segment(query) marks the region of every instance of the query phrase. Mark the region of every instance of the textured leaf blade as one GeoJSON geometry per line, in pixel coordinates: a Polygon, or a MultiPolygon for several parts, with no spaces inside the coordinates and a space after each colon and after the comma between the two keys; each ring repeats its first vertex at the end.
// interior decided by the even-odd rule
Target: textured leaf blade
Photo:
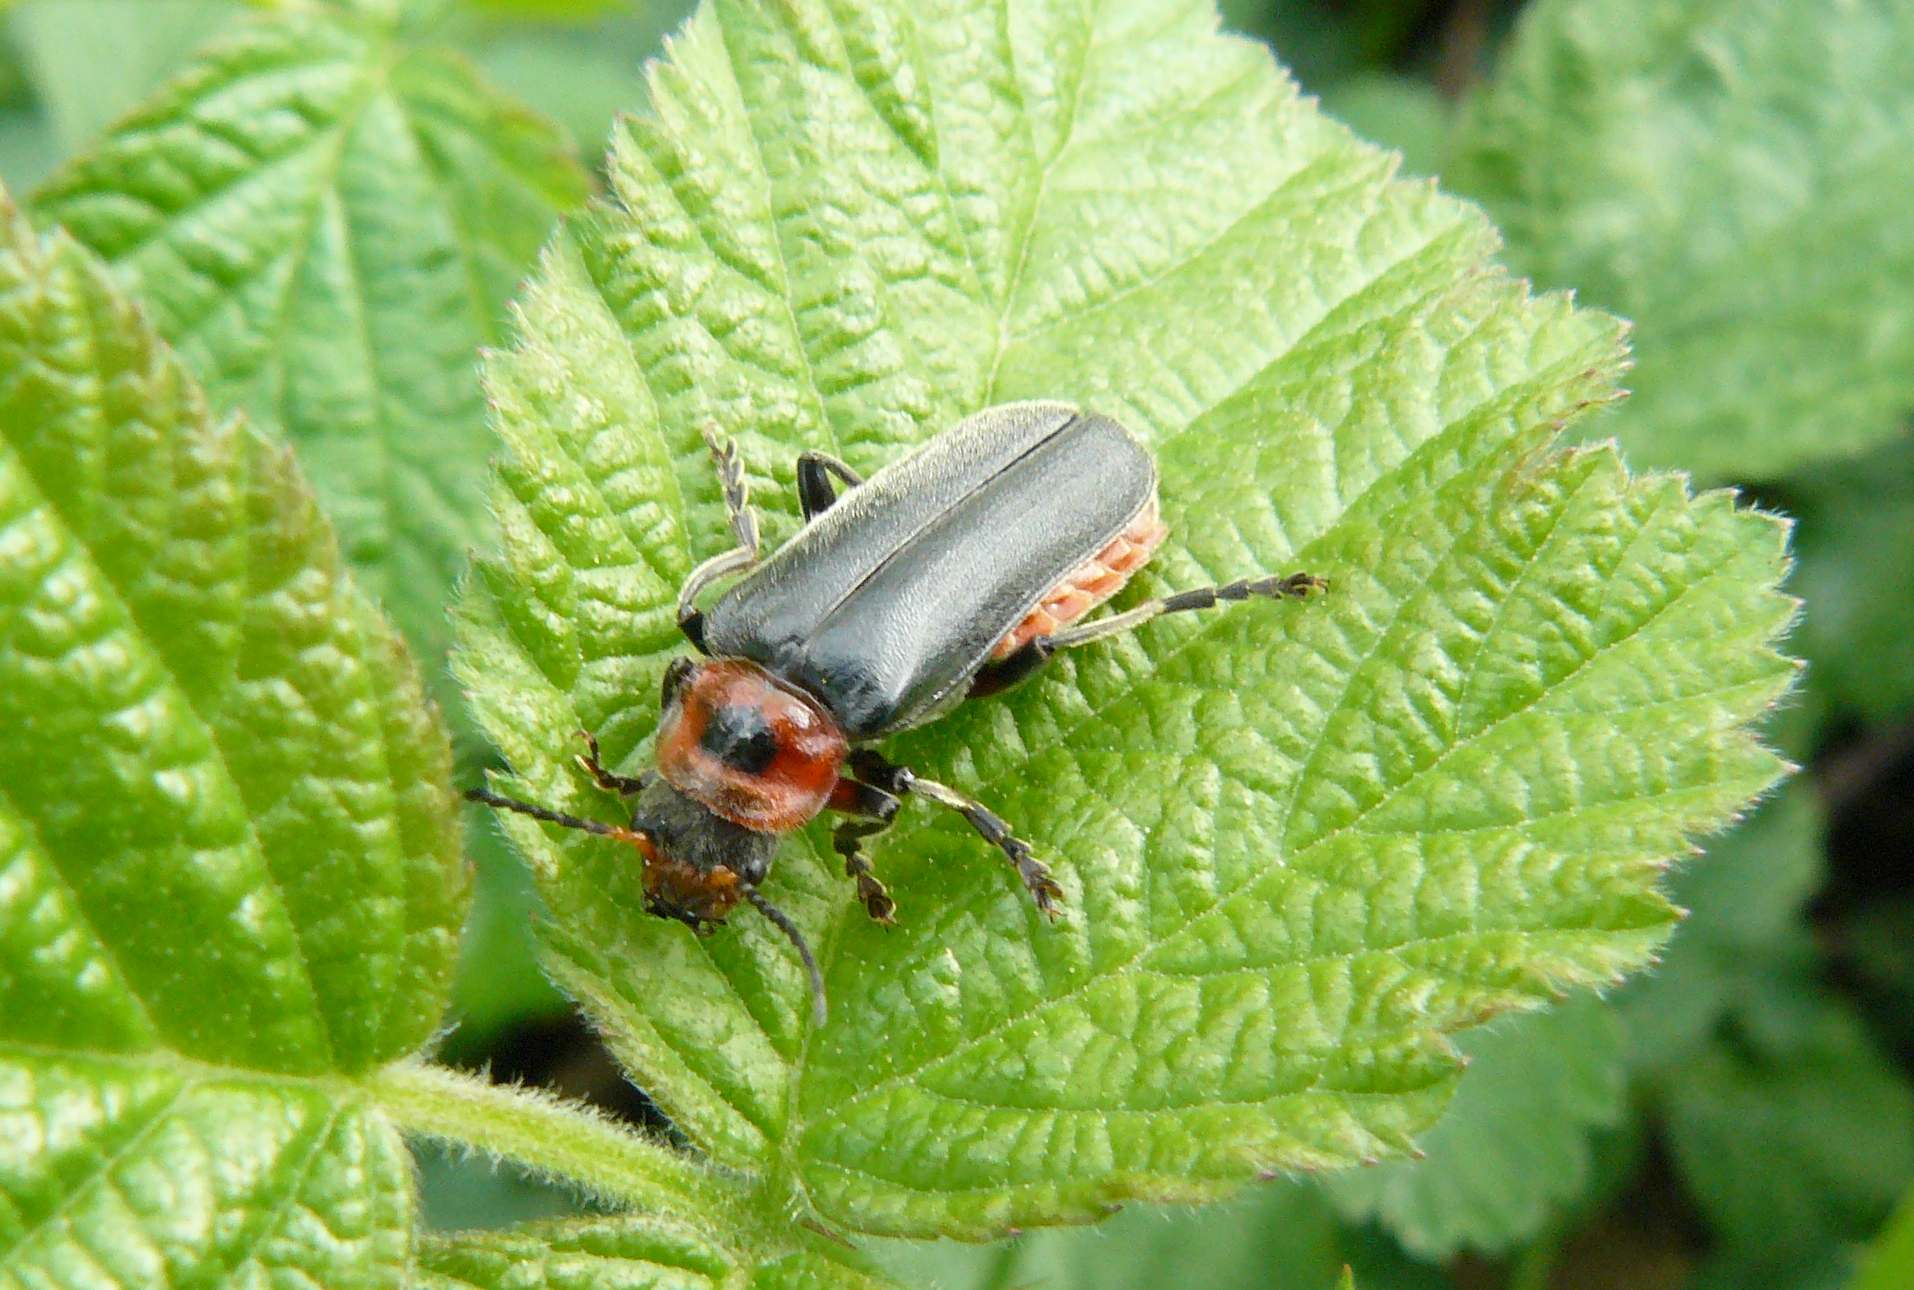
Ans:
{"type": "Polygon", "coordinates": [[[1590,1130],[1618,1122],[1626,1104],[1621,1029],[1613,1010],[1586,993],[1542,1013],[1467,1035],[1460,1045],[1472,1061],[1444,1118],[1417,1144],[1425,1155],[1414,1162],[1392,1161],[1332,1178],[1327,1185],[1340,1211],[1354,1220],[1377,1218],[1411,1250],[1429,1259],[1446,1259],[1464,1247],[1499,1252],[1535,1235],[1567,1205],[1580,1199],[1591,1178],[1590,1130]]]}
{"type": "Polygon", "coordinates": [[[1788,620],[1781,527],[1668,479],[1631,479],[1610,452],[1549,453],[1559,424],[1611,394],[1622,351],[1614,321],[1527,294],[1486,265],[1494,234],[1478,217],[1319,117],[1249,44],[1217,37],[1205,6],[1138,1],[1107,6],[906,7],[886,3],[710,6],[690,25],[651,80],[652,115],[630,122],[613,150],[610,203],[560,241],[526,302],[519,344],[488,371],[506,452],[495,497],[503,537],[466,606],[462,675],[523,796],[615,820],[569,764],[575,729],[597,729],[612,759],[636,766],[653,722],[677,582],[723,530],[696,427],[713,421],[740,438],[774,534],[789,532],[794,449],[831,448],[864,472],[981,404],[1017,397],[1070,397],[1119,416],[1156,449],[1173,539],[1143,582],[1157,590],[1300,566],[1332,578],[1320,601],[1176,622],[1058,663],[1037,683],[894,743],[902,760],[983,795],[1056,863],[1074,910],[1051,929],[963,827],[913,811],[878,858],[906,920],[888,936],[855,911],[817,830],[786,847],[770,891],[808,928],[828,966],[832,1022],[807,1035],[803,980],[785,944],[752,920],[705,939],[643,916],[635,856],[508,819],[548,898],[553,974],[597,1015],[613,1047],[694,1141],[734,1167],[792,1177],[827,1221],[869,1231],[986,1235],[1011,1225],[1093,1217],[1132,1195],[1207,1199],[1266,1169],[1333,1165],[1404,1149],[1446,1101],[1457,1067],[1440,1034],[1641,964],[1673,921],[1654,876],[1693,832],[1717,827],[1781,768],[1743,732],[1793,675],[1768,643],[1788,620]]]}
{"type": "MultiPolygon", "coordinates": [[[[443,733],[434,720],[391,716],[394,704],[422,704],[415,673],[385,626],[344,579],[326,529],[283,454],[234,425],[213,422],[198,392],[70,243],[39,244],[15,221],[6,231],[1,414],[6,429],[9,533],[5,760],[13,853],[24,863],[27,884],[62,907],[42,935],[98,967],[69,977],[65,1006],[8,1009],[52,1042],[72,1023],[206,1060],[285,1069],[354,1068],[408,1051],[431,1032],[447,979],[463,889],[454,842],[443,733]]],[[[26,941],[20,958],[44,988],[55,988],[26,941]]]]}
{"type": "Polygon", "coordinates": [[[407,1285],[411,1238],[411,1161],[395,1131],[379,1117],[319,1090],[264,1082],[250,1075],[184,1074],[161,1065],[133,1066],[60,1059],[23,1063],[8,1049],[0,1053],[0,1284],[37,1286],[81,1277],[90,1283],[134,1287],[216,1278],[237,1283],[290,1276],[341,1290],[407,1285]]]}
{"type": "Polygon", "coordinates": [[[1907,126],[1914,104],[1903,69],[1914,54],[1914,12],[1892,0],[1808,6],[1777,0],[1696,6],[1675,0],[1553,0],[1528,8],[1492,89],[1466,115],[1446,177],[1482,199],[1508,232],[1515,261],[1545,285],[1576,286],[1589,300],[1632,317],[1640,328],[1634,402],[1617,432],[1641,461],[1741,478],[1774,476],[1803,461],[1855,453],[1896,433],[1914,400],[1914,235],[1902,197],[1914,181],[1907,126]]]}
{"type": "Polygon", "coordinates": [[[502,306],[558,213],[580,197],[584,180],[555,131],[485,87],[466,65],[394,19],[298,4],[221,40],[42,189],[36,206],[118,269],[220,405],[245,408],[259,424],[290,435],[339,528],[347,555],[426,659],[437,660],[446,642],[444,607],[482,509],[484,433],[475,351],[494,338],[502,306]]]}

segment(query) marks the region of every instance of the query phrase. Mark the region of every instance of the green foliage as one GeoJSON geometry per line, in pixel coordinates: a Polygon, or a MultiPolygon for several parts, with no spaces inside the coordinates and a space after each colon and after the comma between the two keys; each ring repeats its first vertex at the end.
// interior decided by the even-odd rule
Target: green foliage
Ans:
{"type": "Polygon", "coordinates": [[[0,212],[0,728],[0,1183],[0,1284],[56,1284],[82,1268],[89,1284],[127,1286],[292,1280],[338,1288],[409,1285],[414,1259],[412,1169],[397,1126],[513,1154],[540,1171],[581,1178],[612,1200],[694,1217],[742,1270],[806,1267],[817,1284],[858,1284],[803,1250],[739,1188],[582,1112],[404,1062],[439,1026],[466,898],[447,740],[398,636],[347,578],[335,543],[288,454],[236,419],[220,418],[93,258],[61,233],[42,239],[7,205],[0,212]]]}
{"type": "Polygon", "coordinates": [[[460,1029],[450,1046],[462,1053],[496,1036],[501,1029],[516,1021],[562,1013],[567,1005],[536,965],[531,925],[540,912],[529,876],[475,807],[470,809],[466,835],[474,872],[475,899],[465,932],[452,1008],[460,1029]]]}
{"type": "Polygon", "coordinates": [[[1767,477],[1816,458],[1854,453],[1897,432],[1914,399],[1914,224],[1904,213],[1914,174],[1907,121],[1914,110],[1914,8],[1895,0],[1824,4],[1779,0],[1700,4],[1684,0],[1540,0],[1526,10],[1494,83],[1463,122],[1446,178],[1485,201],[1510,238],[1513,259],[1545,285],[1569,285],[1637,322],[1636,402],[1615,428],[1637,460],[1741,478],[1767,477]]]}
{"type": "Polygon", "coordinates": [[[0,1271],[32,1281],[82,1266],[127,1286],[297,1271],[326,1286],[397,1285],[408,1257],[410,1164],[394,1132],[338,1076],[414,1050],[433,1032],[451,971],[463,900],[445,739],[398,639],[344,576],[329,533],[284,450],[209,412],[203,398],[90,258],[63,237],[39,241],[9,204],[0,208],[0,729],[0,1174],[0,1271]]]}
{"type": "Polygon", "coordinates": [[[1591,1173],[1590,1129],[1617,1124],[1626,1105],[1621,1028],[1612,1009],[1590,994],[1579,994],[1551,1010],[1467,1035],[1460,1046],[1472,1062],[1442,1120],[1418,1143],[1423,1159],[1385,1163],[1332,1178],[1327,1185],[1340,1210],[1354,1218],[1376,1217],[1413,1252],[1439,1260],[1465,1247],[1499,1252],[1535,1235],[1567,1205],[1584,1196],[1591,1173]]]}
{"type": "Polygon", "coordinates": [[[1870,1251],[1851,1290],[1896,1290],[1914,1281],[1914,1190],[1910,1190],[1870,1251]]]}
{"type": "Polygon", "coordinates": [[[1822,880],[1823,818],[1812,789],[1794,784],[1764,806],[1746,824],[1709,845],[1707,853],[1683,866],[1673,878],[1670,895],[1690,912],[1669,943],[1656,970],[1630,981],[1616,999],[1628,1033],[1631,1065],[1641,1070],[1668,1069],[1687,1062],[1729,1014],[1762,1011],[1806,986],[1802,964],[1809,952],[1801,909],[1822,880]]]}
{"type": "Polygon", "coordinates": [[[209,37],[226,27],[243,11],[239,0],[30,0],[15,7],[5,20],[22,51],[60,147],[67,153],[93,141],[109,124],[132,109],[209,37]]]}
{"type": "Polygon", "coordinates": [[[1854,461],[1825,464],[1792,476],[1781,493],[1790,510],[1800,517],[1800,571],[1796,582],[1810,607],[1799,634],[1799,648],[1810,663],[1809,684],[1840,706],[1879,722],[1903,718],[1914,708],[1914,597],[1906,593],[1914,584],[1914,436],[1907,435],[1854,461]]]}
{"type": "Polygon", "coordinates": [[[627,1216],[525,1226],[508,1232],[455,1235],[428,1241],[420,1250],[418,1285],[428,1290],[564,1290],[574,1287],[625,1286],[700,1290],[747,1286],[751,1290],[879,1290],[893,1283],[842,1264],[841,1250],[828,1255],[816,1250],[755,1250],[746,1242],[713,1239],[709,1218],[695,1225],[667,1219],[627,1216]]]}
{"type": "Polygon", "coordinates": [[[614,137],[610,201],[560,239],[526,296],[518,344],[487,368],[505,452],[494,494],[502,547],[483,559],[463,610],[461,676],[524,797],[616,819],[570,766],[578,728],[597,730],[614,762],[642,760],[680,578],[722,539],[717,495],[696,429],[713,422],[740,438],[775,538],[793,524],[789,468],[798,447],[831,448],[867,472],[968,410],[1007,398],[1069,397],[1118,415],[1154,446],[1174,537],[1144,582],[1159,589],[1264,569],[1309,568],[1333,580],[1320,601],[1172,623],[1057,665],[1037,683],[897,742],[904,760],[983,793],[1056,863],[1073,911],[1049,928],[960,827],[913,812],[879,857],[905,922],[889,934],[865,921],[815,832],[788,846],[769,889],[819,944],[833,1000],[829,1025],[812,1032],[800,972],[783,940],[749,919],[710,939],[643,917],[634,858],[602,841],[507,818],[549,907],[548,964],[644,1086],[702,1150],[845,1229],[986,1236],[1017,1224],[1090,1219],[1129,1197],[1208,1199],[1270,1169],[1325,1167],[1403,1151],[1446,1103],[1458,1066],[1442,1035],[1643,963],[1674,917],[1654,879],[1691,833],[1719,827],[1782,769],[1743,729],[1787,687],[1794,669],[1769,646],[1792,610],[1772,589],[1784,566],[1782,527],[1670,478],[1630,479],[1610,451],[1551,452],[1559,425],[1611,394],[1622,351],[1614,321],[1527,293],[1486,264],[1494,236],[1472,208],[1392,177],[1390,161],[1321,118],[1251,45],[1216,37],[1204,8],[1153,0],[1098,13],[1070,3],[1021,7],[1007,27],[970,8],[801,4],[775,10],[739,0],[702,11],[651,77],[651,110],[614,137]]]}
{"type": "Polygon", "coordinates": [[[1451,110],[1432,86],[1405,76],[1370,74],[1343,79],[1323,91],[1323,111],[1348,125],[1356,134],[1402,151],[1405,170],[1418,175],[1435,175],[1439,171],[1451,125],[1451,110]]]}
{"type": "Polygon", "coordinates": [[[45,186],[35,208],[109,261],[222,406],[237,407],[295,441],[361,578],[429,662],[442,653],[449,591],[482,521],[484,461],[490,442],[473,373],[476,348],[495,339],[504,303],[560,211],[581,197],[584,179],[551,128],[496,94],[409,18],[381,18],[298,2],[231,32],[45,186]]]}
{"type": "Polygon", "coordinates": [[[1730,1247],[1775,1260],[1873,1232],[1914,1174],[1914,1095],[1849,1012],[1830,1002],[1768,1036],[1750,1028],[1716,1043],[1668,1075],[1665,1086],[1671,1148],[1686,1183],[1730,1247]]]}
{"type": "Polygon", "coordinates": [[[1373,1234],[1341,1226],[1317,1189],[1299,1183],[1275,1183],[1229,1203],[1174,1215],[1146,1209],[1130,1210],[1093,1229],[1049,1229],[994,1246],[936,1243],[880,1242],[878,1258],[902,1284],[934,1290],[1015,1290],[1038,1287],[1095,1287],[1099,1290],[1148,1290],[1186,1284],[1210,1290],[1331,1290],[1351,1274],[1364,1290],[1443,1290],[1451,1284],[1441,1274],[1415,1265],[1373,1234]]]}
{"type": "Polygon", "coordinates": [[[661,40],[690,14],[692,0],[647,0],[641,5],[622,4],[618,13],[590,22],[532,24],[520,21],[496,21],[476,25],[464,42],[487,75],[563,126],[596,164],[618,114],[638,108],[641,64],[658,50],[661,40]]]}

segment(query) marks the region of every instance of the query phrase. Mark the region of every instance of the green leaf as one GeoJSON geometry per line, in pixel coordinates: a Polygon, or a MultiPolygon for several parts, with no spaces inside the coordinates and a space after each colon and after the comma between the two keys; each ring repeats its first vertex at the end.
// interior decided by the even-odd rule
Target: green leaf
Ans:
{"type": "Polygon", "coordinates": [[[34,0],[14,7],[5,20],[23,52],[36,90],[64,154],[92,141],[186,62],[194,50],[244,12],[237,0],[34,0]]]}
{"type": "MultiPolygon", "coordinates": [[[[472,0],[474,7],[512,17],[564,21],[583,22],[615,11],[631,8],[631,0],[472,0]]],[[[654,1],[646,0],[647,8],[654,1]]]]}
{"type": "Polygon", "coordinates": [[[648,0],[636,14],[626,13],[594,22],[560,26],[505,22],[490,23],[472,44],[474,59],[495,82],[561,124],[585,149],[594,163],[601,157],[616,115],[635,108],[642,93],[641,66],[658,52],[664,35],[679,26],[693,7],[689,0],[648,0]]]}
{"type": "Polygon", "coordinates": [[[502,1228],[521,1222],[571,1217],[583,1212],[577,1193],[506,1162],[475,1157],[470,1152],[428,1140],[417,1145],[415,1152],[418,1170],[420,1219],[425,1228],[443,1231],[502,1228]]]}
{"type": "Polygon", "coordinates": [[[386,606],[437,677],[451,585],[480,526],[486,445],[475,350],[495,338],[503,304],[560,211],[582,194],[582,176],[555,131],[484,86],[465,63],[403,23],[295,4],[224,39],[45,187],[36,206],[111,263],[218,400],[293,438],[365,587],[386,606]]]}
{"type": "Polygon", "coordinates": [[[1764,995],[1801,989],[1797,970],[1807,951],[1803,907],[1823,879],[1824,815],[1812,787],[1797,782],[1764,805],[1749,821],[1708,846],[1707,853],[1680,868],[1671,885],[1671,896],[1690,913],[1672,937],[1657,968],[1630,981],[1615,999],[1627,1031],[1631,1066],[1641,1070],[1668,1069],[1687,1061],[1727,1014],[1755,1006],[1764,995]]]}
{"type": "Polygon", "coordinates": [[[1578,994],[1552,1010],[1465,1035],[1460,1046],[1471,1061],[1447,1113],[1419,1143],[1423,1159],[1387,1162],[1329,1179],[1329,1193],[1342,1213],[1353,1220],[1376,1218],[1411,1251],[1429,1259],[1446,1259],[1465,1247],[1498,1253],[1538,1234],[1569,1205],[1581,1199],[1591,1180],[1590,1130],[1616,1124],[1624,1111],[1626,1084],[1622,1059],[1622,1031],[1612,1009],[1591,994],[1578,994]]]}
{"type": "Polygon", "coordinates": [[[58,147],[42,114],[32,106],[17,106],[0,109],[0,181],[12,191],[37,183],[54,168],[59,159],[58,147]]]}
{"type": "Polygon", "coordinates": [[[857,1260],[847,1251],[792,1250],[770,1255],[712,1237],[708,1224],[696,1227],[666,1219],[627,1216],[527,1225],[504,1232],[463,1234],[429,1239],[421,1244],[417,1285],[427,1290],[565,1290],[574,1287],[626,1286],[682,1290],[717,1290],[743,1286],[755,1290],[879,1290],[893,1283],[850,1265],[857,1260]]]}
{"type": "Polygon", "coordinates": [[[417,673],[392,631],[346,578],[330,534],[284,449],[208,411],[204,398],[91,258],[61,235],[41,241],[0,197],[0,729],[0,1130],[0,1279],[145,1286],[298,1273],[325,1286],[398,1285],[408,1259],[410,1165],[394,1131],[340,1075],[414,1050],[434,1032],[449,982],[464,894],[444,731],[424,705],[417,673]]]}
{"type": "Polygon", "coordinates": [[[1903,1198],[1894,1215],[1882,1230],[1865,1259],[1860,1273],[1851,1290],[1895,1290],[1914,1281],[1914,1187],[1910,1189],[1903,1198]]]}
{"type": "Polygon", "coordinates": [[[1452,1284],[1438,1272],[1410,1260],[1378,1237],[1340,1226],[1319,1191],[1301,1184],[1276,1182],[1230,1203],[1189,1211],[1131,1210],[1093,1229],[1055,1229],[1027,1234],[1012,1242],[978,1246],[946,1242],[880,1242],[876,1256],[903,1284],[945,1290],[1150,1290],[1180,1284],[1200,1285],[1205,1290],[1332,1290],[1350,1268],[1364,1290],[1442,1290],[1452,1284]]]}
{"type": "Polygon", "coordinates": [[[1670,1073],[1664,1085],[1669,1141],[1682,1178],[1726,1243],[1739,1251],[1783,1259],[1796,1251],[1871,1233],[1914,1177],[1914,1092],[1844,1007],[1823,1001],[1804,1028],[1764,1045],[1715,1044],[1670,1073]]]}
{"type": "Polygon", "coordinates": [[[1544,0],[1527,8],[1492,88],[1465,116],[1445,178],[1484,201],[1507,230],[1515,263],[1546,285],[1573,285],[1589,300],[1635,319],[1639,359],[1630,414],[1613,428],[1639,460],[1739,478],[1769,477],[1816,458],[1852,454],[1895,433],[1914,401],[1914,223],[1904,215],[1914,169],[1906,122],[1914,107],[1914,9],[1896,0],[1807,5],[1790,0],[1698,5],[1685,0],[1544,0]]]}
{"type": "Polygon", "coordinates": [[[1800,571],[1795,585],[1808,603],[1796,641],[1809,663],[1808,684],[1841,706],[1880,723],[1897,719],[1914,709],[1914,601],[1902,591],[1914,583],[1914,435],[1907,435],[1851,463],[1830,463],[1799,472],[1788,481],[1783,500],[1798,520],[1800,571]]]}
{"type": "Polygon", "coordinates": [[[1473,207],[1392,177],[1392,161],[1323,119],[1251,44],[1215,36],[1209,8],[1172,0],[1019,6],[1006,24],[979,6],[812,0],[776,8],[739,0],[701,10],[651,77],[651,114],[625,123],[609,164],[614,197],[557,243],[525,298],[518,344],[487,367],[504,452],[493,501],[502,534],[462,609],[460,674],[522,797],[612,820],[620,807],[579,780],[575,730],[596,730],[613,762],[641,765],[682,577],[723,541],[719,498],[697,429],[710,422],[739,437],[775,539],[794,527],[790,469],[798,448],[830,448],[868,472],[974,408],[1019,397],[1071,398],[1122,419],[1157,453],[1173,537],[1142,584],[1155,591],[1265,570],[1310,569],[1333,581],[1319,600],[1173,621],[1058,663],[1035,683],[894,742],[899,759],[982,795],[1056,864],[1072,913],[1049,927],[962,823],[914,809],[877,855],[904,922],[888,934],[864,918],[816,826],[787,845],[768,889],[820,947],[833,1004],[829,1026],[811,1034],[803,978],[786,942],[753,918],[706,939],[643,914],[638,859],[622,847],[508,818],[547,901],[550,972],[593,1013],[619,1058],[700,1148],[845,1229],[981,1237],[1021,1224],[1086,1220],[1129,1198],[1209,1200],[1268,1170],[1328,1167],[1404,1150],[1447,1101],[1458,1067],[1441,1035],[1642,964],[1673,921],[1656,873],[1782,771],[1744,730],[1793,676],[1769,644],[1792,610],[1772,589],[1785,564],[1783,527],[1671,478],[1630,478],[1610,451],[1551,452],[1557,427],[1611,392],[1622,351],[1615,322],[1526,292],[1487,263],[1495,238],[1473,207]]]}

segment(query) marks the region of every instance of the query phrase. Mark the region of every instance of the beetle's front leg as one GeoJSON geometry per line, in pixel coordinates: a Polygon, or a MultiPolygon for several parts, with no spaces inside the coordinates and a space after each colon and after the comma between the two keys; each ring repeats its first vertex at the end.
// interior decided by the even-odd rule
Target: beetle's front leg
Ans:
{"type": "Polygon", "coordinates": [[[650,775],[631,777],[615,774],[601,765],[599,744],[595,734],[582,730],[577,733],[587,744],[587,752],[574,758],[575,764],[590,777],[603,790],[625,796],[633,796],[643,791],[649,785],[650,775]]]}
{"type": "Polygon", "coordinates": [[[846,778],[841,777],[829,800],[830,809],[856,817],[839,823],[833,831],[833,849],[843,857],[846,875],[856,881],[859,895],[872,919],[887,926],[894,922],[895,904],[882,883],[878,880],[860,846],[864,839],[888,829],[894,821],[900,804],[897,796],[878,788],[846,778]]]}
{"type": "Polygon", "coordinates": [[[1029,844],[1015,837],[1004,820],[978,802],[941,783],[918,776],[908,768],[894,765],[872,750],[862,748],[852,753],[848,762],[859,777],[880,785],[892,795],[916,794],[959,813],[982,838],[1003,852],[1016,870],[1040,911],[1054,919],[1064,894],[1047,865],[1036,859],[1029,844]]]}
{"type": "Polygon", "coordinates": [[[749,569],[758,562],[760,542],[759,527],[755,513],[749,505],[748,484],[736,444],[713,428],[706,428],[704,437],[715,463],[727,512],[729,526],[737,544],[734,548],[703,562],[690,573],[681,589],[677,604],[677,620],[681,629],[697,648],[704,649],[702,612],[695,607],[696,597],[708,586],[720,578],[749,569]]]}

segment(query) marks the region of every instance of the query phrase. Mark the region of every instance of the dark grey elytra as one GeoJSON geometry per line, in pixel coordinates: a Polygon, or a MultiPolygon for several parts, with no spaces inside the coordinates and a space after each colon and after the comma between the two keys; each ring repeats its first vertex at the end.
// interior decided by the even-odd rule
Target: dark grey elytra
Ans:
{"type": "Polygon", "coordinates": [[[1308,573],[1248,578],[1150,600],[1122,613],[1076,622],[1114,592],[1163,537],[1156,513],[1157,471],[1149,453],[1115,420],[1059,402],[1027,402],[984,409],[865,479],[836,459],[812,452],[799,456],[796,481],[804,525],[788,543],[764,558],[735,445],[709,433],[736,546],[695,568],[680,592],[677,621],[706,661],[674,660],[664,676],[657,770],[626,778],[599,765],[595,740],[579,763],[601,788],[637,801],[629,827],[615,827],[474,789],[474,800],[634,844],[644,854],[650,911],[708,929],[742,899],[760,910],[792,940],[809,970],[821,1020],[822,981],[798,927],[756,890],[769,871],[776,839],[827,808],[845,814],[832,840],[871,917],[888,924],[896,907],[861,850],[864,840],[891,824],[905,795],[923,798],[955,811],[1010,861],[1040,909],[1053,915],[1062,893],[1048,869],[1001,818],[965,794],[892,764],[866,745],[1026,678],[1055,653],[1133,629],[1156,617],[1254,597],[1298,598],[1327,584],[1308,573]],[[738,578],[707,611],[696,604],[702,590],[733,574],[738,578]],[[1128,563],[1118,571],[1104,563],[1124,549],[1128,563]]]}

